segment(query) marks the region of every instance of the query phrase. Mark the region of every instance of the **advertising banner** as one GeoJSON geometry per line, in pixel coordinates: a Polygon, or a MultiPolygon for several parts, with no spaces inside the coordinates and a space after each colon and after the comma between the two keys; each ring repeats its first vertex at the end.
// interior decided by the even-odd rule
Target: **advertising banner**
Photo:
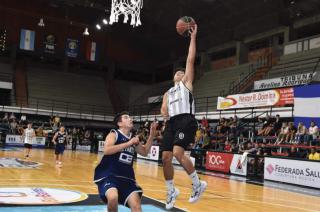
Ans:
{"type": "Polygon", "coordinates": [[[159,153],[160,151],[159,146],[151,146],[151,148],[149,154],[148,153],[147,157],[145,157],[139,154],[137,154],[137,157],[140,158],[152,160],[157,161],[159,160],[159,153]]]}
{"type": "Polygon", "coordinates": [[[241,175],[246,176],[247,174],[247,160],[244,159],[245,156],[238,154],[234,154],[233,157],[230,168],[230,172],[233,174],[241,175]]]}
{"type": "MultiPolygon", "coordinates": [[[[8,145],[23,146],[24,144],[23,140],[22,139],[21,135],[7,135],[6,138],[6,144],[8,145]]],[[[32,140],[32,145],[34,146],[43,147],[45,146],[45,142],[46,138],[44,137],[34,137],[32,140]]]]}
{"type": "Polygon", "coordinates": [[[285,87],[291,87],[306,84],[310,82],[315,74],[317,73],[302,73],[304,74],[299,74],[287,76],[276,78],[269,79],[257,81],[254,82],[254,90],[258,90],[269,89],[285,87]]]}
{"type": "Polygon", "coordinates": [[[269,180],[294,184],[299,185],[312,187],[316,188],[320,188],[320,162],[312,161],[304,161],[294,160],[275,158],[271,158],[265,157],[264,174],[264,179],[269,180]]]}
{"type": "Polygon", "coordinates": [[[227,173],[229,173],[230,168],[233,158],[233,154],[222,153],[218,152],[207,152],[206,159],[206,169],[216,171],[227,173]]]}
{"type": "Polygon", "coordinates": [[[219,110],[233,109],[244,108],[261,107],[272,106],[282,106],[289,105],[293,104],[294,100],[294,95],[293,88],[285,88],[281,89],[276,89],[258,92],[249,93],[232,95],[227,96],[226,98],[222,97],[218,97],[218,101],[217,108],[219,110]]]}

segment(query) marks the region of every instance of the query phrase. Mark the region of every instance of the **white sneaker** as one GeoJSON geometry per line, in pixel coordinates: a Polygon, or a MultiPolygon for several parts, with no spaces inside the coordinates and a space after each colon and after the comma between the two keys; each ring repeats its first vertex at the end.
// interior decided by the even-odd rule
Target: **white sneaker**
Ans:
{"type": "Polygon", "coordinates": [[[180,191],[179,193],[179,190],[176,188],[175,187],[173,191],[168,191],[167,196],[166,205],[166,209],[169,210],[173,208],[178,195],[179,195],[180,191]]]}
{"type": "Polygon", "coordinates": [[[194,203],[198,201],[200,198],[202,194],[205,190],[207,186],[207,182],[205,181],[200,181],[200,183],[197,187],[193,186],[191,195],[189,199],[190,204],[191,203],[194,203]]]}

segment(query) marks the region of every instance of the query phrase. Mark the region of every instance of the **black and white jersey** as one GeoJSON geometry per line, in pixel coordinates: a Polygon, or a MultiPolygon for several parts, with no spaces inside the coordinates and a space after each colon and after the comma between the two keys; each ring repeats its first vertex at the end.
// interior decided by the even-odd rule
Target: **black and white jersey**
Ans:
{"type": "Polygon", "coordinates": [[[194,99],[192,94],[188,88],[186,87],[182,81],[178,82],[175,86],[168,90],[167,94],[168,100],[167,105],[169,116],[169,117],[173,117],[177,115],[184,114],[190,114],[194,115],[195,113],[194,99]]]}

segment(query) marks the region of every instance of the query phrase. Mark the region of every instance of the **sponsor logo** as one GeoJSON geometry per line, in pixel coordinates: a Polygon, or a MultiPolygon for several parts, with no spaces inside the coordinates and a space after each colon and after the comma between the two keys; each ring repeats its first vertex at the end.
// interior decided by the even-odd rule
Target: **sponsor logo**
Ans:
{"type": "Polygon", "coordinates": [[[213,165],[218,165],[225,164],[225,162],[226,161],[222,160],[221,156],[209,155],[209,163],[213,165]]]}
{"type": "Polygon", "coordinates": [[[31,161],[27,161],[17,158],[0,158],[0,168],[21,168],[30,169],[37,168],[41,165],[43,165],[40,163],[31,161]]]}
{"type": "Polygon", "coordinates": [[[269,164],[266,169],[270,175],[271,174],[272,174],[274,170],[274,167],[270,164],[269,164]]]}
{"type": "Polygon", "coordinates": [[[39,205],[58,204],[62,204],[76,202],[84,200],[88,197],[86,194],[80,192],[61,189],[47,188],[33,188],[19,187],[15,188],[10,187],[6,188],[0,188],[0,204],[10,204],[33,205],[39,205]]]}
{"type": "Polygon", "coordinates": [[[241,160],[239,158],[236,168],[237,169],[242,171],[242,167],[241,160]]]}
{"type": "Polygon", "coordinates": [[[184,133],[180,132],[179,135],[178,135],[180,140],[182,140],[184,137],[184,133]]]}

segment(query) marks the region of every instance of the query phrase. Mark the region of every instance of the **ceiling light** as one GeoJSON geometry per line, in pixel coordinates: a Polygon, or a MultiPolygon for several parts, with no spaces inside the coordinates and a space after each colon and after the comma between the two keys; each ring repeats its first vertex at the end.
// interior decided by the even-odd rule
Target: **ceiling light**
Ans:
{"type": "Polygon", "coordinates": [[[96,24],[96,28],[99,30],[101,30],[101,26],[98,24],[96,24]]]}
{"type": "Polygon", "coordinates": [[[84,33],[83,31],[83,35],[87,36],[91,35],[90,34],[88,30],[88,27],[86,27],[84,33]]]}
{"type": "Polygon", "coordinates": [[[45,25],[43,18],[40,18],[40,20],[38,24],[38,26],[42,27],[46,26],[45,25]]]}
{"type": "Polygon", "coordinates": [[[108,23],[107,19],[103,18],[105,19],[102,20],[103,24],[107,25],[108,23]]]}

